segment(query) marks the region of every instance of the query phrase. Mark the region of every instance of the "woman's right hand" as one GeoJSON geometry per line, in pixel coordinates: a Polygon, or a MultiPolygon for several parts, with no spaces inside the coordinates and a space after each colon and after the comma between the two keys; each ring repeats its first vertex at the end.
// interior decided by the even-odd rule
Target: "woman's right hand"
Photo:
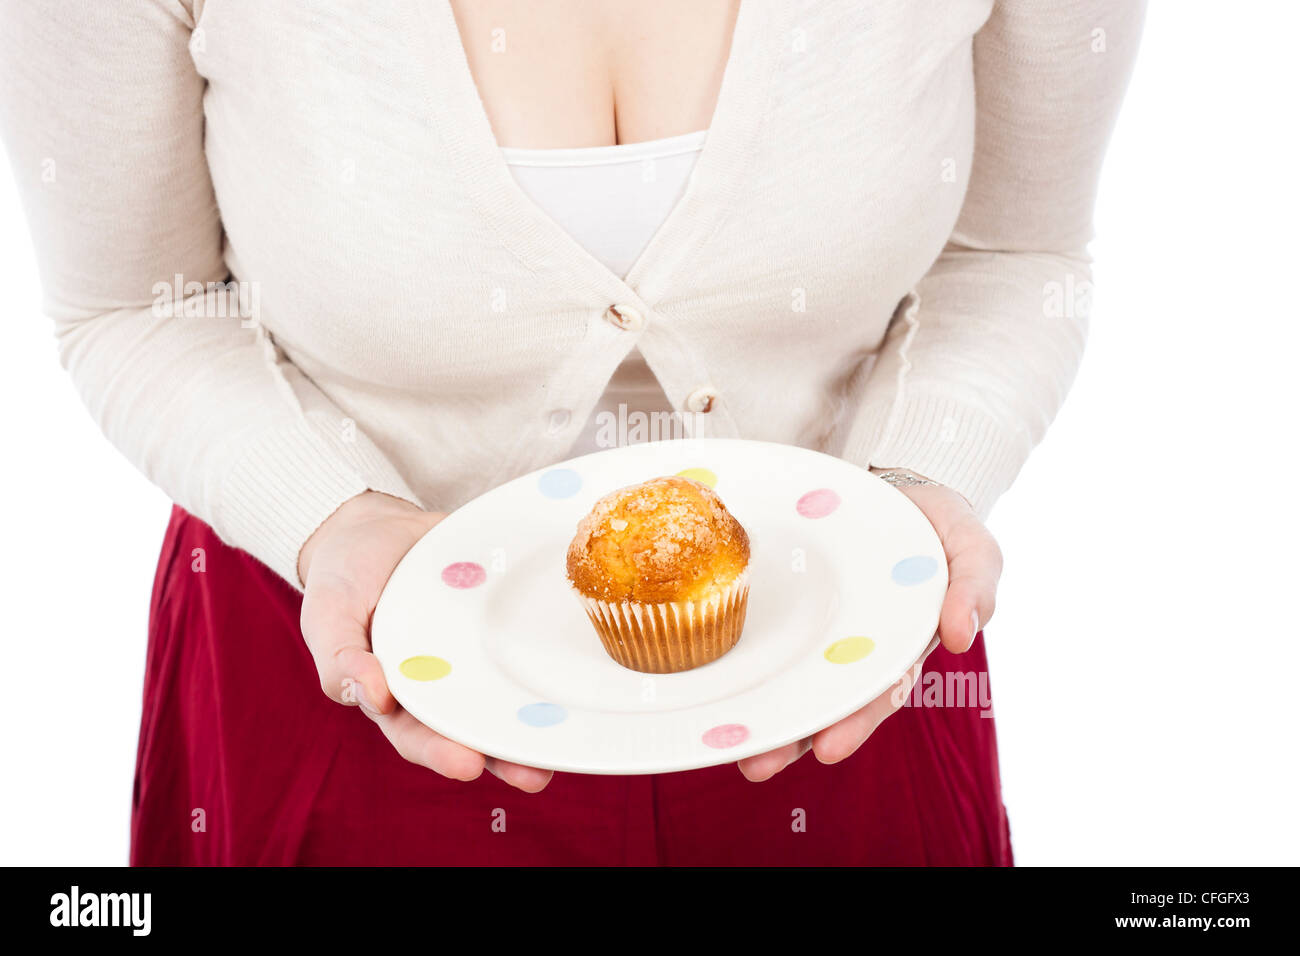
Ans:
{"type": "Polygon", "coordinates": [[[427,512],[404,500],[369,490],[345,502],[315,532],[300,552],[298,569],[304,588],[300,627],[314,659],[324,693],[337,703],[358,706],[381,730],[402,757],[454,780],[475,780],[485,768],[503,781],[527,792],[539,792],[549,783],[553,772],[496,760],[440,735],[403,710],[390,693],[381,666],[370,650],[369,625],[376,603],[393,570],[411,547],[446,515],[427,512]]]}

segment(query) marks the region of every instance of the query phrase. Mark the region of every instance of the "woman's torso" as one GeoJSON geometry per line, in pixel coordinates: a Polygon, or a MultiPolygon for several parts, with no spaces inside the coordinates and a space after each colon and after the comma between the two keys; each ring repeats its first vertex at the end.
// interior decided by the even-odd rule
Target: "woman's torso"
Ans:
{"type": "MultiPolygon", "coordinates": [[[[938,254],[960,206],[962,184],[941,186],[939,156],[961,161],[971,144],[969,35],[987,13],[987,3],[956,4],[959,15],[945,27],[939,3],[878,4],[917,50],[871,51],[871,20],[856,3],[802,4],[748,0],[728,62],[729,84],[715,112],[708,96],[709,55],[657,72],[673,51],[628,22],[627,36],[646,40],[632,72],[600,72],[638,54],[616,45],[589,63],[548,33],[545,55],[597,80],[534,91],[542,101],[573,104],[554,125],[514,106],[548,71],[468,69],[450,11],[432,0],[387,4],[269,5],[247,0],[205,0],[196,62],[209,79],[207,147],[235,276],[259,283],[262,330],[395,460],[429,505],[449,508],[504,478],[563,454],[615,368],[641,349],[677,407],[708,383],[718,397],[700,423],[706,432],[825,445],[839,405],[853,402],[853,374],[881,340],[896,303],[938,254]],[[709,127],[686,191],[631,266],[593,254],[525,198],[499,146],[550,148],[650,140],[709,127]],[[857,56],[875,64],[877,85],[845,89],[835,71],[857,56]],[[604,317],[611,303],[638,320],[617,328],[604,317]]],[[[302,642],[266,640],[298,619],[300,599],[285,582],[177,507],[157,576],[133,817],[134,863],[530,862],[637,863],[1011,862],[991,721],[972,709],[908,707],[851,759],[827,768],[804,759],[758,790],[728,766],[655,777],[559,777],[545,794],[520,796],[486,775],[474,784],[452,783],[402,761],[365,722],[288,675],[312,666],[302,642]],[[223,731],[247,718],[251,700],[271,699],[287,716],[274,736],[223,731]],[[201,805],[215,835],[166,825],[201,805]],[[254,644],[275,657],[253,671],[240,665],[254,644]],[[177,555],[208,554],[208,574],[194,575],[177,555]],[[205,692],[168,698],[180,675],[205,692]],[[247,683],[260,675],[278,686],[269,699],[247,683]],[[510,838],[477,821],[509,819],[510,838]]],[[[498,4],[457,3],[471,63],[482,31],[498,4]]],[[[693,40],[718,55],[731,28],[721,14],[693,40]]],[[[528,27],[505,19],[502,56],[519,50],[528,27]]]]}
{"type": "MultiPolygon", "coordinates": [[[[595,72],[592,98],[566,110],[562,144],[534,138],[537,116],[509,117],[492,91],[537,75],[470,70],[475,58],[524,56],[530,31],[507,22],[494,55],[493,34],[465,24],[465,45],[450,6],[425,0],[381,4],[267,5],[245,0],[205,0],[199,10],[204,42],[192,55],[205,78],[206,149],[227,237],[227,261],[235,277],[259,283],[260,324],[293,364],[379,445],[429,507],[453,508],[497,483],[564,457],[621,361],[639,349],[674,407],[692,417],[693,434],[768,439],[834,451],[842,408],[854,406],[871,355],[880,346],[896,306],[937,257],[961,210],[973,139],[972,35],[988,16],[992,0],[896,0],[880,3],[744,0],[724,55],[729,14],[702,31],[693,69],[695,97],[670,94],[678,113],[636,95],[676,76],[677,67],[655,72],[662,50],[629,28],[579,72],[595,72]],[[685,193],[624,278],[603,267],[521,192],[500,154],[499,136],[520,136],[513,146],[574,145],[575,138],[651,138],[708,126],[710,133],[685,193]],[[609,321],[610,305],[637,314],[632,329],[609,321]],[[726,68],[712,103],[706,94],[720,55],[726,68]]],[[[571,63],[549,40],[543,60],[571,63]]]]}

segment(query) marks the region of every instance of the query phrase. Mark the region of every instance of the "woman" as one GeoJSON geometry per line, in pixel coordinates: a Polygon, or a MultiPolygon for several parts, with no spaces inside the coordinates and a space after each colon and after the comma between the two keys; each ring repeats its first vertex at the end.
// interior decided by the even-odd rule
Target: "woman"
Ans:
{"type": "Polygon", "coordinates": [[[438,517],[503,481],[588,448],[598,412],[618,405],[692,413],[696,435],[754,438],[820,448],[886,476],[931,519],[949,556],[950,581],[929,670],[981,671],[1001,557],[982,521],[1058,410],[1084,345],[1091,209],[1102,153],[1135,51],[1142,6],[1129,0],[759,0],[641,4],[628,0],[395,0],[385,4],[180,0],[70,6],[50,1],[5,5],[2,124],[30,218],[62,358],[107,436],[177,501],[155,582],[133,819],[133,863],[1011,863],[992,721],[977,707],[901,707],[891,693],[808,740],[728,766],[646,778],[560,775],[487,758],[422,726],[398,707],[368,646],[368,617],[393,566],[438,517]],[[632,149],[644,189],[616,185],[632,149]]]}

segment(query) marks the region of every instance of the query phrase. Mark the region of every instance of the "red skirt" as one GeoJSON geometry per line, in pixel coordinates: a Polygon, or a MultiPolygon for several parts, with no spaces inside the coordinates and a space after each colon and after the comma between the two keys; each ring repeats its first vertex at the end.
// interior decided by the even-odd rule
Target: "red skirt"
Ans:
{"type": "MultiPolygon", "coordinates": [[[[749,783],[733,764],[675,774],[617,777],[558,773],[542,794],[523,794],[486,773],[473,782],[455,782],[402,760],[366,716],[325,698],[298,626],[301,595],[247,553],[223,544],[206,524],[176,507],[168,528],[153,589],[142,720],[133,798],[131,860],[133,864],[479,865],[1009,865],[1012,861],[1007,815],[1001,800],[994,722],[982,701],[943,705],[917,698],[884,723],[854,756],[836,765],[822,765],[810,753],[765,783],[749,783]]],[[[982,637],[966,655],[954,656],[940,648],[928,659],[926,672],[986,673],[982,637]]]]}

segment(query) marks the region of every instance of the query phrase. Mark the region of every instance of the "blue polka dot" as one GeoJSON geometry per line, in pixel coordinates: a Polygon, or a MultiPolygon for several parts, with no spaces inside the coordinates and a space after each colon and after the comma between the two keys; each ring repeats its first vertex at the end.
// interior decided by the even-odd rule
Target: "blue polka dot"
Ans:
{"type": "Polygon", "coordinates": [[[566,468],[558,468],[546,472],[539,478],[539,486],[541,493],[547,497],[555,499],[561,499],[570,497],[577,493],[583,483],[581,477],[576,471],[566,468]]]}
{"type": "Polygon", "coordinates": [[[900,585],[909,586],[920,584],[932,578],[938,570],[938,562],[930,556],[918,555],[899,561],[892,569],[891,576],[894,582],[900,585]]]}
{"type": "Polygon", "coordinates": [[[527,725],[535,727],[547,727],[555,725],[567,719],[567,711],[559,705],[543,702],[538,702],[521,707],[517,713],[519,720],[527,725]]]}

